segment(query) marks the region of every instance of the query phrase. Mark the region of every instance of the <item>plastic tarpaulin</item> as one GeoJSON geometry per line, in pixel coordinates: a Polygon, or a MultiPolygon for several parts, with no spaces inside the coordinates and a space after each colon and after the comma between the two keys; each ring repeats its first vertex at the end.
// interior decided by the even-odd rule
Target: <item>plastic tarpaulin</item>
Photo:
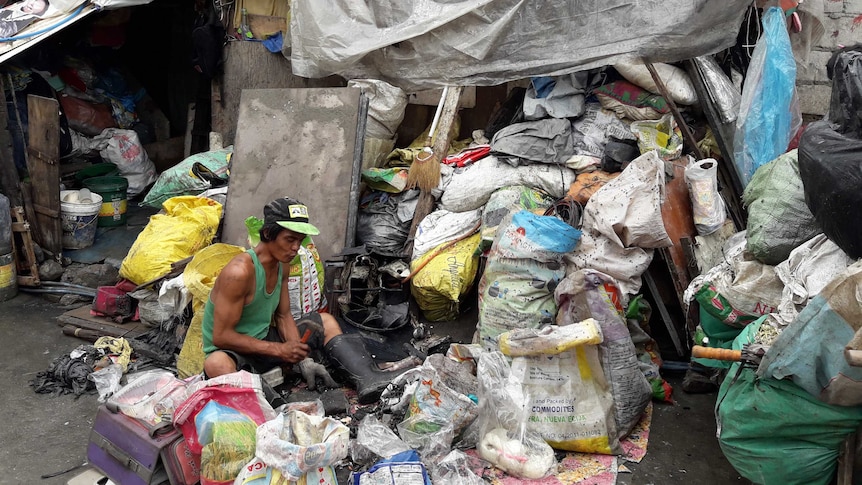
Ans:
{"type": "Polygon", "coordinates": [[[382,78],[409,91],[443,85],[492,85],[532,76],[555,76],[643,57],[656,61],[671,62],[713,53],[733,44],[749,0],[730,0],[719,2],[704,0],[569,0],[557,2],[529,2],[525,0],[418,0],[407,2],[394,2],[390,0],[333,0],[325,2],[314,0],[293,0],[291,7],[291,41],[290,56],[294,74],[315,79],[337,73],[350,77],[382,78]]]}

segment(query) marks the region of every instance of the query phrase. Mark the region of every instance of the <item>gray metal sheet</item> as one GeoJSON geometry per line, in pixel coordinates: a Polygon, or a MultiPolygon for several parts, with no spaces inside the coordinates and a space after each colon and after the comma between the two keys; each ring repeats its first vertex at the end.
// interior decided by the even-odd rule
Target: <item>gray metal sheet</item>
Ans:
{"type": "Polygon", "coordinates": [[[241,96],[234,151],[231,161],[231,170],[222,241],[246,247],[247,232],[243,221],[249,216],[263,217],[263,206],[272,199],[287,196],[298,199],[308,206],[311,223],[322,231],[314,240],[322,259],[327,260],[344,248],[350,210],[350,198],[360,107],[360,90],[349,88],[244,89],[241,96]]]}

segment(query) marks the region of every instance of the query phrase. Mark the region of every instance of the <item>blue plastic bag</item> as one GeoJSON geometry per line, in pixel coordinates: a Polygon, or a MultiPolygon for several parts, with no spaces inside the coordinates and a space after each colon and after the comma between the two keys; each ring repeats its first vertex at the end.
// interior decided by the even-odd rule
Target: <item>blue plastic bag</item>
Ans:
{"type": "Polygon", "coordinates": [[[784,13],[779,7],[769,8],[763,18],[764,32],[754,50],[743,89],[734,142],[734,161],[744,188],[758,168],[787,151],[789,143],[802,123],[795,91],[796,66],[787,30],[784,13]]]}
{"type": "Polygon", "coordinates": [[[214,428],[218,423],[229,422],[251,422],[256,428],[256,424],[248,416],[237,410],[214,401],[209,401],[195,417],[194,420],[198,435],[198,441],[202,447],[214,441],[214,428]]]}
{"type": "Polygon", "coordinates": [[[512,216],[510,226],[506,228],[504,234],[500,237],[496,248],[500,255],[509,258],[523,258],[546,262],[551,261],[559,261],[563,254],[573,251],[581,237],[581,231],[569,225],[556,217],[537,215],[525,210],[521,210],[512,216]]]}

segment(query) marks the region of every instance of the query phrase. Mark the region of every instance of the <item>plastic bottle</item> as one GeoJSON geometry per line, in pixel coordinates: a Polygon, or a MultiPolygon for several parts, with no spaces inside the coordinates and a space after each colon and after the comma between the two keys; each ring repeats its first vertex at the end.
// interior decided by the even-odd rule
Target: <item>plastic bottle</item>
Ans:
{"type": "Polygon", "coordinates": [[[240,25],[238,29],[238,33],[242,40],[249,40],[253,39],[253,34],[249,26],[248,21],[248,14],[246,8],[241,8],[241,20],[240,25]]]}

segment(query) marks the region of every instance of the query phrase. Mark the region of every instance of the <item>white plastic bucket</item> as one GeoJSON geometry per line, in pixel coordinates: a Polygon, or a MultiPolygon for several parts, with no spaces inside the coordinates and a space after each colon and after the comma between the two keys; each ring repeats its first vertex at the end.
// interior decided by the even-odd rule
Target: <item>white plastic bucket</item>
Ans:
{"type": "Polygon", "coordinates": [[[99,194],[85,189],[85,193],[81,194],[79,190],[64,190],[60,192],[63,247],[67,249],[82,249],[90,246],[94,243],[98,216],[102,203],[102,198],[99,194]],[[79,202],[79,195],[83,195],[89,198],[90,202],[79,202]],[[90,193],[86,196],[86,192],[90,193]]]}

